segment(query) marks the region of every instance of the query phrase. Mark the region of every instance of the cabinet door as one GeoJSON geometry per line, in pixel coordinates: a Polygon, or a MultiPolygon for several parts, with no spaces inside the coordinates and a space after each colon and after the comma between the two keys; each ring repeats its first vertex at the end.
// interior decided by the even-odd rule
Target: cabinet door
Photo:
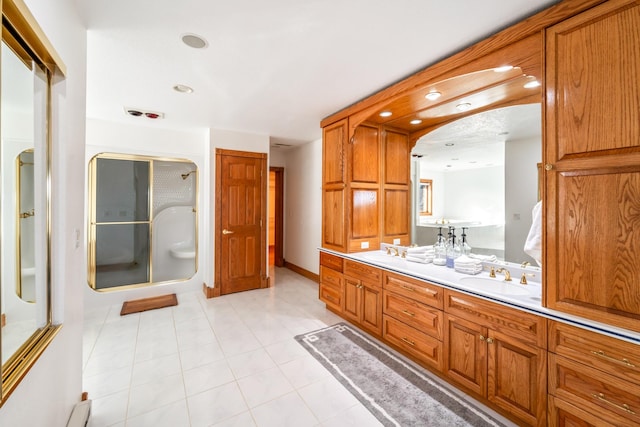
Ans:
{"type": "Polygon", "coordinates": [[[408,134],[387,128],[383,128],[383,163],[382,208],[383,212],[382,217],[383,221],[382,242],[393,244],[399,239],[402,245],[410,244],[410,181],[410,147],[408,134]]]}
{"type": "Polygon", "coordinates": [[[362,307],[361,297],[362,293],[360,290],[361,286],[361,281],[347,277],[344,277],[344,300],[343,313],[345,317],[356,323],[360,323],[360,315],[362,307]]]}
{"type": "Polygon", "coordinates": [[[546,390],[546,351],[535,346],[490,330],[487,340],[488,356],[488,363],[487,396],[488,400],[522,420],[528,426],[546,425],[546,390]]]}
{"type": "Polygon", "coordinates": [[[323,232],[322,243],[323,247],[340,251],[346,251],[347,246],[345,221],[346,211],[346,175],[345,154],[348,132],[346,119],[323,128],[323,175],[322,228],[323,232]]]}
{"type": "Polygon", "coordinates": [[[382,334],[382,292],[380,288],[366,285],[366,283],[363,283],[363,287],[360,289],[362,293],[362,305],[363,303],[361,323],[363,327],[376,335],[381,336],[382,334]]]}
{"type": "Polygon", "coordinates": [[[487,347],[486,343],[487,329],[475,323],[445,314],[445,339],[444,346],[446,354],[445,359],[445,375],[456,383],[468,389],[481,396],[486,396],[487,361],[486,356],[487,347]]]}
{"type": "Polygon", "coordinates": [[[549,28],[546,34],[546,137],[545,160],[548,170],[545,174],[544,214],[546,227],[544,266],[547,304],[551,308],[633,330],[640,331],[640,237],[640,119],[640,48],[640,2],[631,0],[611,0],[549,28]]]}

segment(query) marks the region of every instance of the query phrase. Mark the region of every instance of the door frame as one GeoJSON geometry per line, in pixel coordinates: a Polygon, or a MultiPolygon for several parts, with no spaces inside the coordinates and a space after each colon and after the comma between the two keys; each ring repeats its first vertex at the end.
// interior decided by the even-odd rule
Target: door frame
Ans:
{"type": "Polygon", "coordinates": [[[222,260],[222,218],[221,214],[222,198],[222,156],[227,155],[231,156],[255,158],[261,159],[260,165],[261,171],[261,209],[260,216],[261,220],[260,243],[260,260],[261,279],[260,288],[267,288],[270,286],[267,266],[267,243],[266,224],[268,219],[267,212],[268,180],[266,176],[268,171],[267,166],[267,153],[246,152],[242,151],[224,149],[216,148],[215,198],[214,243],[214,286],[212,294],[214,298],[221,296],[221,284],[222,274],[221,270],[222,260]]]}
{"type": "Polygon", "coordinates": [[[283,234],[284,216],[283,212],[284,210],[284,167],[269,167],[269,172],[275,172],[275,219],[274,266],[279,267],[284,267],[284,256],[283,251],[284,243],[283,239],[284,233],[283,234]]]}

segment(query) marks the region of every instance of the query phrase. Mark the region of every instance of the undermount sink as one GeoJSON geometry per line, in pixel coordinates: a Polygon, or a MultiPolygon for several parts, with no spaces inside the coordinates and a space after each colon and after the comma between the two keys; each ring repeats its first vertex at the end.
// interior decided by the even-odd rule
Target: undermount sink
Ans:
{"type": "Polygon", "coordinates": [[[529,295],[530,292],[525,285],[521,285],[517,282],[506,282],[501,279],[497,279],[482,277],[465,277],[460,279],[460,283],[466,285],[473,285],[482,286],[484,290],[504,295],[529,295]]]}
{"type": "Polygon", "coordinates": [[[372,262],[390,263],[397,262],[403,259],[397,256],[388,255],[384,253],[380,252],[372,252],[368,253],[362,254],[362,256],[365,260],[374,261],[372,262]]]}

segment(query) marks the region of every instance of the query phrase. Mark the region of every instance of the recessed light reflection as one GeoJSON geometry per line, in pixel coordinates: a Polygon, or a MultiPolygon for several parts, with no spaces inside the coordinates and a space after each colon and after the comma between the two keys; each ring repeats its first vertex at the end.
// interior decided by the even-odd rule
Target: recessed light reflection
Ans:
{"type": "Polygon", "coordinates": [[[410,121],[410,124],[415,125],[421,124],[422,122],[423,121],[419,119],[415,119],[410,121]]]}
{"type": "Polygon", "coordinates": [[[541,84],[539,81],[535,80],[528,82],[525,85],[524,83],[524,88],[530,89],[531,88],[536,88],[542,85],[541,84]]]}
{"type": "Polygon", "coordinates": [[[442,92],[435,91],[431,91],[425,95],[425,98],[431,101],[437,100],[442,94],[440,93],[442,92]]]}
{"type": "Polygon", "coordinates": [[[461,103],[457,105],[456,104],[456,109],[462,112],[468,111],[471,107],[472,105],[469,103],[461,103]]]}
{"type": "Polygon", "coordinates": [[[389,117],[393,114],[392,113],[391,111],[384,111],[379,114],[381,118],[382,117],[389,117]]]}
{"type": "Polygon", "coordinates": [[[445,143],[445,146],[453,146],[456,144],[452,143],[445,143]]]}
{"type": "Polygon", "coordinates": [[[494,69],[495,72],[506,72],[511,70],[515,67],[508,65],[504,65],[506,66],[503,66],[495,68],[494,69]]]}

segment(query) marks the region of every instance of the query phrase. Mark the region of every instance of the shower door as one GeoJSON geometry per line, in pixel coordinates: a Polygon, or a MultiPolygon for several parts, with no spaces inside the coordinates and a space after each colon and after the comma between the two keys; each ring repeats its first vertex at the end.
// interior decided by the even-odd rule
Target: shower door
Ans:
{"type": "Polygon", "coordinates": [[[193,162],[182,160],[157,159],[150,157],[113,154],[100,154],[90,161],[91,197],[89,244],[88,280],[91,287],[100,291],[142,286],[174,280],[185,280],[195,275],[197,263],[197,168],[193,162]]]}

